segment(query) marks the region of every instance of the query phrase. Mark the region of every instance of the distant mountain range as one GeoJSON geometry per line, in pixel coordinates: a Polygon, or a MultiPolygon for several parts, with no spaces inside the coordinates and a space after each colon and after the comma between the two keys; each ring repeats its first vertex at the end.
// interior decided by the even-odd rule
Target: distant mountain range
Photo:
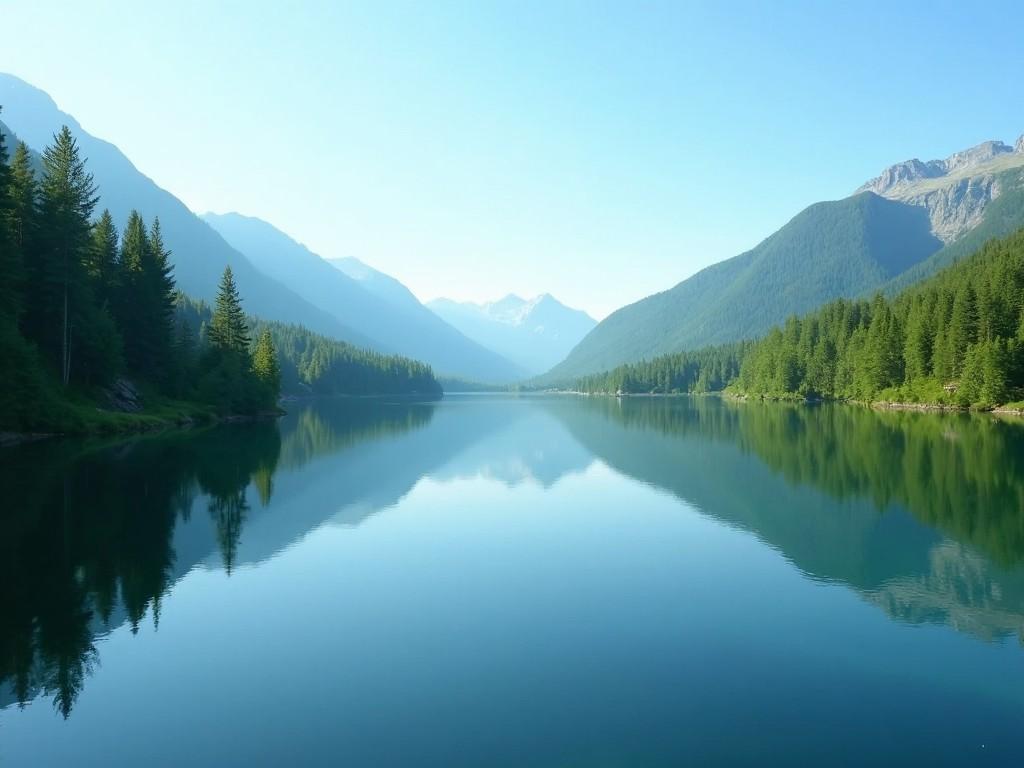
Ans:
{"type": "Polygon", "coordinates": [[[371,346],[426,361],[440,374],[490,382],[509,382],[522,378],[526,371],[495,353],[472,341],[428,310],[398,281],[353,259],[329,262],[263,220],[231,213],[221,215],[208,213],[202,218],[259,269],[318,308],[330,314],[341,323],[371,340],[371,346]],[[358,277],[351,277],[345,267],[358,277]]]}
{"type": "Polygon", "coordinates": [[[939,161],[910,160],[893,166],[843,200],[813,204],[750,251],[706,268],[668,290],[619,309],[596,326],[559,365],[538,379],[538,383],[565,384],[579,376],[672,352],[755,337],[792,315],[809,311],[834,298],[862,296],[877,291],[891,292],[930,275],[994,237],[1004,235],[1024,225],[1024,135],[1012,146],[992,140],[939,161]]]}
{"type": "Polygon", "coordinates": [[[74,117],[61,111],[47,94],[12,75],[0,74],[0,103],[4,108],[0,128],[7,136],[10,149],[21,139],[38,153],[51,143],[54,135],[65,123],[74,135],[100,190],[99,210],[107,208],[121,227],[134,207],[149,221],[159,216],[174,267],[174,275],[179,288],[194,298],[213,300],[224,266],[231,265],[246,311],[266,319],[300,324],[321,334],[387,353],[398,353],[430,363],[439,374],[486,382],[509,382],[527,376],[527,370],[471,340],[428,310],[398,281],[362,265],[365,275],[352,277],[345,268],[338,269],[265,222],[233,214],[201,218],[187,208],[185,204],[140,172],[118,148],[85,132],[74,117]]]}
{"type": "Polygon", "coordinates": [[[193,297],[211,300],[215,295],[224,266],[231,265],[247,311],[269,319],[299,323],[317,332],[364,346],[368,344],[368,339],[265,275],[176,198],[139,171],[117,147],[87,133],[73,117],[61,111],[47,94],[11,75],[0,74],[0,103],[3,107],[2,120],[16,137],[38,152],[50,144],[56,131],[66,124],[77,140],[89,171],[93,173],[101,195],[99,209],[108,208],[119,226],[123,226],[131,210],[136,207],[148,221],[159,216],[165,240],[171,250],[178,287],[193,297]]]}
{"type": "Polygon", "coordinates": [[[510,294],[498,301],[480,304],[454,301],[442,298],[427,303],[428,308],[470,338],[508,358],[534,375],[544,372],[563,359],[576,344],[596,325],[596,321],[583,311],[569,308],[547,293],[528,300],[510,294]]]}
{"type": "Polygon", "coordinates": [[[321,334],[387,353],[400,353],[430,363],[439,375],[484,383],[506,383],[530,377],[542,384],[569,383],[579,376],[671,352],[758,336],[791,315],[806,312],[832,299],[895,291],[927,277],[991,239],[1024,227],[1024,135],[1013,146],[992,140],[939,160],[910,160],[891,166],[845,199],[813,204],[751,250],[707,268],[663,292],[617,310],[599,323],[545,295],[527,301],[513,295],[486,305],[461,304],[441,299],[424,306],[401,282],[353,258],[323,259],[266,222],[234,214],[201,218],[142,173],[115,146],[90,135],[43,92],[13,76],[0,74],[1,130],[40,152],[64,123],[73,131],[101,192],[100,210],[107,207],[120,227],[134,207],[148,220],[159,215],[180,288],[193,297],[212,300],[225,264],[232,267],[247,311],[264,318],[299,324],[321,334]]]}

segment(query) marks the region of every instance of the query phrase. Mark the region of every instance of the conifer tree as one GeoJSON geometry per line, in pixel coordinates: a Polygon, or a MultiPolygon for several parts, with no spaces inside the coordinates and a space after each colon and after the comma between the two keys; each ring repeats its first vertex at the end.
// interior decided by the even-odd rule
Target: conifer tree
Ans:
{"type": "Polygon", "coordinates": [[[253,371],[267,393],[268,404],[272,404],[277,398],[280,392],[281,376],[277,353],[271,334],[269,329],[264,329],[259,335],[253,351],[252,360],[252,367],[253,371]]]}
{"type": "Polygon", "coordinates": [[[230,266],[226,266],[224,271],[209,328],[209,339],[212,346],[223,353],[232,353],[247,356],[250,343],[249,331],[241,305],[239,295],[230,266]]]}
{"type": "Polygon", "coordinates": [[[21,254],[14,236],[14,207],[11,195],[12,187],[12,171],[8,164],[8,153],[4,135],[0,131],[0,321],[13,320],[18,316],[22,301],[23,280],[21,254]]]}
{"type": "Polygon", "coordinates": [[[84,264],[88,260],[91,247],[91,215],[98,201],[97,190],[92,174],[87,171],[76,141],[66,125],[54,136],[54,142],[43,153],[43,174],[40,186],[40,232],[41,240],[33,282],[37,292],[28,310],[35,315],[32,330],[41,349],[59,363],[60,381],[67,387],[71,378],[73,342],[106,346],[107,340],[94,336],[100,329],[89,328],[91,301],[84,264]]]}
{"type": "Polygon", "coordinates": [[[103,306],[112,306],[117,292],[119,245],[119,235],[109,210],[105,209],[93,229],[92,248],[88,264],[88,273],[93,285],[93,289],[97,302],[103,306]]]}

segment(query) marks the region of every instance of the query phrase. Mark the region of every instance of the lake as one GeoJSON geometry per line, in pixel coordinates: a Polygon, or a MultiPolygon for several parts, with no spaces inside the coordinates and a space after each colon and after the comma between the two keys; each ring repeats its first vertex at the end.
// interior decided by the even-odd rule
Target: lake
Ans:
{"type": "Polygon", "coordinates": [[[857,407],[742,404],[711,398],[614,398],[452,396],[436,404],[347,399],[293,404],[280,422],[234,425],[115,442],[49,441],[0,452],[5,501],[0,520],[0,766],[350,766],[1018,765],[1024,729],[1024,426],[987,416],[871,412],[857,407]]]}

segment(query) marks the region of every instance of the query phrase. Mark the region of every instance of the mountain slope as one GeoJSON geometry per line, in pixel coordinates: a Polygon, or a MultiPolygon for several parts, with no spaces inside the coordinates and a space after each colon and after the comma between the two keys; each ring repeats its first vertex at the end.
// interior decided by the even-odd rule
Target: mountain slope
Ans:
{"type": "Polygon", "coordinates": [[[987,204],[976,226],[925,260],[902,273],[883,287],[885,293],[894,294],[912,284],[925,279],[980,249],[988,240],[1005,237],[1024,227],[1024,169],[1002,172],[995,181],[1003,189],[998,196],[987,204]]]}
{"type": "MultiPolygon", "coordinates": [[[[438,373],[491,382],[509,382],[523,377],[523,371],[509,361],[471,341],[425,308],[409,292],[407,301],[387,300],[377,293],[364,288],[362,284],[265,221],[232,213],[220,215],[207,213],[203,218],[234,247],[248,258],[261,270],[340,322],[375,340],[377,348],[428,362],[438,373]]],[[[384,276],[377,274],[381,283],[384,276]]]]}
{"type": "Polygon", "coordinates": [[[93,173],[101,195],[99,209],[108,208],[119,226],[123,225],[132,209],[138,209],[148,221],[157,215],[160,219],[164,238],[171,251],[177,286],[191,296],[208,300],[214,299],[224,265],[231,265],[247,311],[265,318],[301,324],[317,332],[364,346],[370,341],[263,274],[175,197],[140,172],[117,147],[85,132],[73,117],[60,111],[47,94],[11,75],[0,74],[0,104],[4,107],[2,116],[9,129],[33,149],[41,152],[52,140],[53,134],[66,123],[78,142],[89,171],[93,173]]]}
{"type": "Polygon", "coordinates": [[[755,337],[794,313],[806,312],[831,299],[843,296],[853,297],[876,288],[938,251],[943,243],[933,234],[926,209],[864,192],[842,200],[812,205],[752,250],[705,269],[667,291],[652,296],[616,311],[593,329],[564,361],[540,378],[544,382],[557,383],[633,361],[690,348],[755,337]]]}
{"type": "Polygon", "coordinates": [[[406,286],[396,279],[371,267],[358,259],[353,257],[342,257],[338,258],[326,259],[326,262],[360,284],[360,287],[397,308],[408,311],[419,313],[423,305],[406,286]]]}
{"type": "Polygon", "coordinates": [[[584,312],[567,307],[548,294],[526,300],[511,294],[498,301],[482,304],[456,302],[446,299],[437,299],[426,304],[431,310],[473,340],[515,362],[534,375],[544,372],[563,359],[569,352],[597,323],[584,312]]]}
{"type": "Polygon", "coordinates": [[[951,243],[980,224],[989,205],[1013,185],[1024,165],[1024,135],[1012,147],[1000,141],[988,141],[954,154],[943,160],[922,161],[915,159],[896,164],[863,185],[857,192],[871,191],[884,197],[922,207],[928,211],[933,233],[945,243],[951,243]]]}

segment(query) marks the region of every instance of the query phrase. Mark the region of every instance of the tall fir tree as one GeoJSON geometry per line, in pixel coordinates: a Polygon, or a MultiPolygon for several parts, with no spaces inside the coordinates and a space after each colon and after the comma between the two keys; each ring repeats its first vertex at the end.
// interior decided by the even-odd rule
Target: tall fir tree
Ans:
{"type": "Polygon", "coordinates": [[[34,315],[30,330],[42,350],[59,365],[59,379],[66,387],[71,379],[73,343],[90,342],[91,328],[76,326],[76,319],[85,320],[89,309],[86,305],[91,301],[84,264],[88,260],[91,247],[91,215],[98,201],[97,190],[92,174],[87,171],[76,141],[66,125],[54,136],[54,142],[43,153],[43,173],[40,185],[40,247],[34,258],[38,260],[32,286],[37,292],[30,302],[29,311],[34,315]]]}
{"type": "Polygon", "coordinates": [[[7,320],[12,322],[18,317],[23,300],[23,267],[20,250],[14,236],[14,206],[12,196],[12,177],[5,135],[0,131],[0,319],[7,320]]]}
{"type": "Polygon", "coordinates": [[[113,308],[117,298],[119,271],[119,234],[109,210],[105,209],[94,226],[92,237],[92,247],[87,266],[89,277],[92,282],[94,295],[99,305],[113,308]]]}
{"type": "Polygon", "coordinates": [[[18,316],[27,308],[30,292],[30,276],[29,264],[35,261],[34,247],[36,243],[35,235],[38,224],[38,185],[32,165],[31,153],[24,141],[18,143],[11,161],[8,182],[8,229],[14,254],[11,263],[11,277],[9,281],[18,298],[18,304],[11,307],[18,316]]]}
{"type": "Polygon", "coordinates": [[[220,352],[247,355],[250,344],[249,331],[241,304],[239,295],[230,266],[226,266],[223,273],[208,333],[211,345],[220,352]]]}

